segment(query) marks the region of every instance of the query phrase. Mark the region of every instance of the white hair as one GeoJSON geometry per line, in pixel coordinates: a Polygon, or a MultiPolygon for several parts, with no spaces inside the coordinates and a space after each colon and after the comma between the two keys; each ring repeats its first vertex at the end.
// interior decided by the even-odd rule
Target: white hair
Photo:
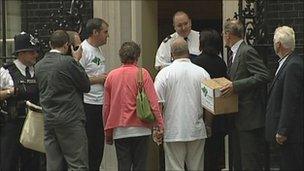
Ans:
{"type": "Polygon", "coordinates": [[[274,43],[279,42],[286,48],[291,49],[293,51],[295,48],[295,34],[294,30],[290,27],[286,26],[281,26],[283,27],[279,27],[275,30],[274,37],[274,43]]]}

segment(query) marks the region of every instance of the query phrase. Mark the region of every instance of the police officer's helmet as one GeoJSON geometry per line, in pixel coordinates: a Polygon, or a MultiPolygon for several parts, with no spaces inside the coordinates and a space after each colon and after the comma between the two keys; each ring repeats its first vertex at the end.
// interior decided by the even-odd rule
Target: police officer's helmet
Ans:
{"type": "Polygon", "coordinates": [[[39,51],[38,43],[39,41],[30,34],[29,34],[25,32],[21,32],[20,34],[14,36],[15,51],[12,53],[16,55],[18,52],[27,51],[39,51]]]}

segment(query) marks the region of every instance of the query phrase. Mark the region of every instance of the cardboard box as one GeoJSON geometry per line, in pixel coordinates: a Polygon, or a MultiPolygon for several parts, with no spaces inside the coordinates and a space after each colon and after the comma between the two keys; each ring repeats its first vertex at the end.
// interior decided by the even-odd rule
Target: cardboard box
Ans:
{"type": "Polygon", "coordinates": [[[223,77],[219,78],[211,79],[207,80],[203,80],[201,84],[201,90],[202,104],[204,108],[215,115],[233,113],[238,112],[238,96],[235,94],[225,97],[221,97],[221,93],[220,89],[226,84],[230,82],[232,82],[223,77]]]}

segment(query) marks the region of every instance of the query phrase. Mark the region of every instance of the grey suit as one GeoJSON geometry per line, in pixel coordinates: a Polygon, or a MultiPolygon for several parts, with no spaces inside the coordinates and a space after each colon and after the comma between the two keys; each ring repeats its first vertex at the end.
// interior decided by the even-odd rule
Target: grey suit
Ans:
{"type": "Polygon", "coordinates": [[[254,48],[242,42],[239,47],[235,56],[234,61],[228,71],[228,75],[233,83],[234,91],[239,95],[239,112],[235,116],[234,124],[235,128],[232,140],[234,144],[233,146],[234,156],[240,156],[240,163],[235,163],[240,166],[242,170],[262,170],[261,147],[264,147],[264,135],[263,137],[265,122],[266,94],[266,83],[270,80],[268,71],[262,59],[254,48]]]}
{"type": "Polygon", "coordinates": [[[280,164],[281,170],[303,170],[303,142],[304,126],[303,122],[304,116],[304,111],[303,107],[304,99],[304,93],[303,89],[304,85],[303,73],[304,69],[303,64],[304,59],[293,52],[286,60],[281,67],[275,77],[270,88],[269,93],[269,98],[267,106],[266,121],[266,140],[272,144],[276,144],[275,138],[276,132],[287,137],[286,142],[282,145],[278,145],[281,153],[280,155],[281,157],[280,164]]]}

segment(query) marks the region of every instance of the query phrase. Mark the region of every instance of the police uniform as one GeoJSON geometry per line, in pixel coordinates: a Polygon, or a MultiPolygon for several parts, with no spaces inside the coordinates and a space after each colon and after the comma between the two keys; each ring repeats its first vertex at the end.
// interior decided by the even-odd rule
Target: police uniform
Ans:
{"type": "MultiPolygon", "coordinates": [[[[1,129],[1,171],[12,170],[39,170],[40,157],[37,152],[25,148],[20,144],[19,140],[23,125],[26,113],[26,106],[25,101],[28,100],[33,103],[37,104],[39,99],[38,88],[35,81],[34,76],[34,70],[33,66],[29,67],[26,66],[18,59],[12,62],[4,64],[0,69],[0,74],[1,78],[0,85],[0,89],[4,89],[14,87],[14,94],[10,96],[1,102],[1,114],[4,119],[4,123],[1,129]]],[[[23,51],[37,51],[36,47],[34,43],[30,41],[32,37],[29,34],[23,33],[15,36],[15,53],[23,51]]]]}
{"type": "MultiPolygon", "coordinates": [[[[156,54],[155,65],[156,68],[163,67],[167,66],[171,64],[173,60],[171,56],[171,45],[175,39],[179,37],[179,35],[175,32],[164,39],[162,43],[160,45],[158,49],[156,54]]],[[[189,34],[185,39],[188,43],[189,52],[190,54],[190,58],[197,56],[201,54],[201,52],[199,49],[199,32],[192,30],[191,30],[189,34]]]]}

